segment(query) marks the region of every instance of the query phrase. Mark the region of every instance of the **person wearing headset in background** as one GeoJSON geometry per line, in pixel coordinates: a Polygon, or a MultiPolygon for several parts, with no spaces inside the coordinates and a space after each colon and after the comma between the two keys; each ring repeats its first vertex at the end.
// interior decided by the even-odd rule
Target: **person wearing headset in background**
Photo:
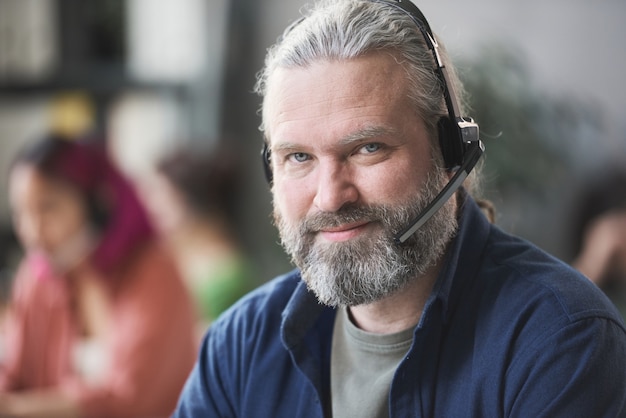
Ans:
{"type": "Polygon", "coordinates": [[[103,143],[71,140],[51,135],[29,146],[18,155],[10,170],[9,193],[15,228],[26,254],[17,272],[6,320],[6,355],[0,371],[0,417],[165,417],[171,414],[197,354],[194,332],[194,319],[190,298],[171,257],[157,243],[146,214],[130,184],[111,163],[103,143]]]}
{"type": "Polygon", "coordinates": [[[140,189],[153,223],[173,255],[193,299],[197,314],[199,339],[203,336],[210,323],[242,296],[254,288],[251,278],[253,269],[243,249],[239,244],[234,226],[236,210],[236,189],[239,183],[237,161],[234,152],[221,144],[209,152],[182,148],[165,155],[156,163],[154,173],[143,184],[140,189]]]}
{"type": "Polygon", "coordinates": [[[263,98],[262,123],[266,143],[265,156],[273,196],[274,216],[283,244],[298,269],[277,278],[246,296],[209,329],[192,373],[181,396],[174,417],[574,417],[617,417],[626,414],[626,332],[621,318],[602,293],[576,271],[527,242],[503,232],[487,220],[471,193],[475,180],[463,181],[482,152],[476,123],[461,117],[460,84],[442,45],[436,41],[422,13],[408,0],[325,0],[313,6],[306,17],[289,27],[268,53],[256,87],[263,98]]]}

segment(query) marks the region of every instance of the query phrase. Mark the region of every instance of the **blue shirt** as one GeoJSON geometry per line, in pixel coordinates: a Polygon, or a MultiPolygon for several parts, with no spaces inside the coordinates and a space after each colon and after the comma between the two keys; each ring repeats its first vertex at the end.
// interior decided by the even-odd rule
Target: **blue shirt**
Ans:
{"type": "MultiPolygon", "coordinates": [[[[551,417],[626,417],[626,332],[618,313],[596,286],[569,267],[525,241],[505,233],[485,219],[474,201],[468,197],[464,202],[458,233],[446,256],[446,261],[415,330],[413,344],[394,375],[389,394],[389,417],[551,417]]],[[[319,304],[301,280],[297,270],[272,281],[245,297],[212,325],[205,337],[198,360],[181,396],[175,417],[224,417],[285,418],[329,417],[330,352],[335,310],[319,304]]]]}

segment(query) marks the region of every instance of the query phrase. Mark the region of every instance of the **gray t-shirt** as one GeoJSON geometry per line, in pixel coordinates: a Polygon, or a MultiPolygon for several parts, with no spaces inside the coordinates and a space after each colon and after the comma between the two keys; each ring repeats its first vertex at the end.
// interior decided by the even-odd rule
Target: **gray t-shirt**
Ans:
{"type": "Polygon", "coordinates": [[[366,332],[356,327],[349,318],[347,308],[340,308],[336,316],[333,335],[331,359],[331,389],[332,417],[337,418],[384,418],[388,417],[388,402],[390,385],[396,368],[409,349],[412,342],[414,328],[391,334],[377,334],[366,332]]]}

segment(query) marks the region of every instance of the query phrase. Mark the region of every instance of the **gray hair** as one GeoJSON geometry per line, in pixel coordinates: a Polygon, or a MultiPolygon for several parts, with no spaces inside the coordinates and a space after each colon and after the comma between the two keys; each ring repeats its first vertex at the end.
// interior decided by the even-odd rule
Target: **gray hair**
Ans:
{"type": "MultiPolygon", "coordinates": [[[[345,60],[362,56],[373,51],[380,51],[392,54],[398,63],[404,66],[410,88],[407,93],[414,105],[416,114],[422,118],[432,139],[437,140],[437,120],[448,113],[443,96],[443,87],[434,69],[436,65],[432,53],[427,46],[423,35],[409,15],[405,12],[384,2],[373,0],[322,0],[315,3],[302,18],[286,29],[281,37],[268,51],[263,69],[258,73],[255,92],[265,98],[272,74],[278,68],[290,68],[305,67],[316,61],[325,60],[345,60]]],[[[447,69],[452,84],[459,100],[462,94],[462,88],[443,45],[439,43],[440,56],[447,69]]],[[[261,112],[262,118],[261,131],[265,131],[266,117],[262,107],[261,112]]],[[[462,104],[459,103],[461,114],[464,114],[462,104]]],[[[431,145],[438,147],[437,143],[431,145]]]]}

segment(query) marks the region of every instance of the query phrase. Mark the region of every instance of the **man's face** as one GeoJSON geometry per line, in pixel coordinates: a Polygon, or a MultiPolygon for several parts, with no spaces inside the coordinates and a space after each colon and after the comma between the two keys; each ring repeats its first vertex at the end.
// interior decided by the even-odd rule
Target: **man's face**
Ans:
{"type": "Polygon", "coordinates": [[[405,226],[434,196],[445,184],[448,175],[432,161],[430,144],[423,121],[416,115],[406,95],[407,85],[403,68],[388,54],[372,54],[361,58],[345,61],[322,61],[305,68],[279,69],[271,77],[265,103],[266,127],[272,153],[274,212],[284,246],[302,272],[303,278],[324,304],[353,306],[373,302],[401,289],[408,281],[422,275],[439,260],[456,228],[455,205],[453,199],[404,246],[396,246],[392,241],[393,235],[405,226]]]}

